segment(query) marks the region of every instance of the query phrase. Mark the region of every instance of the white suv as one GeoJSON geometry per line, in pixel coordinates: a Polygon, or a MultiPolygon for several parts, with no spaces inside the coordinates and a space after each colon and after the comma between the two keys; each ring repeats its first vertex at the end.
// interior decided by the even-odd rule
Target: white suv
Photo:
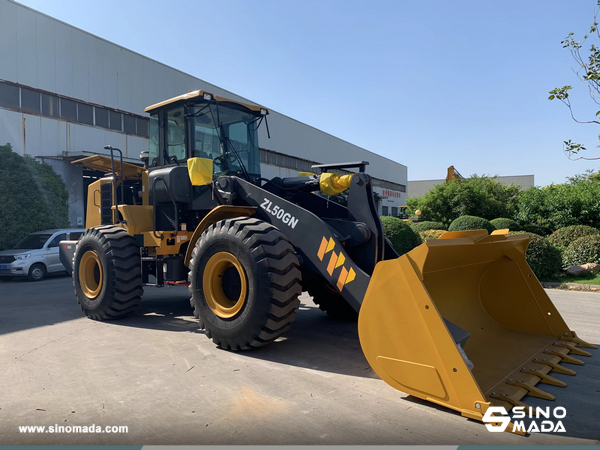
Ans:
{"type": "Polygon", "coordinates": [[[70,240],[78,240],[85,230],[81,228],[77,229],[62,229],[48,230],[36,232],[29,235],[19,242],[13,249],[9,250],[0,251],[0,280],[12,279],[13,277],[26,276],[33,281],[39,281],[45,278],[48,273],[65,272],[65,268],[59,259],[59,242],[67,238],[67,233],[70,233],[70,240]]]}

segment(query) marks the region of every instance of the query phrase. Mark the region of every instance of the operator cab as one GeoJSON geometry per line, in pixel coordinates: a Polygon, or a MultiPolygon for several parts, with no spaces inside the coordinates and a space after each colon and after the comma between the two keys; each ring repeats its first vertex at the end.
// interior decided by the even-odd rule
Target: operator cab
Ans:
{"type": "Polygon", "coordinates": [[[207,158],[213,160],[214,178],[224,175],[233,175],[257,183],[260,176],[260,161],[257,130],[268,112],[265,108],[233,101],[213,95],[202,90],[198,90],[149,106],[145,111],[150,113],[149,148],[147,165],[149,170],[174,166],[185,165],[188,158],[207,158]]]}
{"type": "Polygon", "coordinates": [[[150,106],[144,110],[150,114],[149,139],[149,152],[142,156],[148,170],[149,202],[154,208],[156,230],[176,231],[181,223],[194,227],[210,211],[218,205],[209,185],[191,185],[187,161],[193,157],[212,160],[212,180],[222,176],[235,176],[260,186],[260,160],[257,129],[268,114],[266,109],[259,106],[240,103],[198,90],[150,106]]]}

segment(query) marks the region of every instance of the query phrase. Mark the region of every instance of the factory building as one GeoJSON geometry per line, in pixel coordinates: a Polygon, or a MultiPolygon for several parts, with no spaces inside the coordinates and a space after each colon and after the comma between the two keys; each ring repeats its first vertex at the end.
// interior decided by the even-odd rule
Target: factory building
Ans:
{"type": "MultiPolygon", "coordinates": [[[[422,180],[408,181],[408,189],[407,196],[411,198],[416,197],[421,197],[431,190],[437,185],[445,183],[447,179],[436,179],[432,180],[422,180]]],[[[534,175],[516,175],[514,176],[496,176],[495,180],[508,186],[513,185],[513,184],[519,186],[522,191],[534,186],[534,175]]]]}
{"type": "MultiPolygon", "coordinates": [[[[140,163],[139,154],[148,149],[149,120],[144,107],[192,90],[204,90],[220,96],[252,104],[257,103],[129,50],[10,0],[0,0],[0,144],[10,143],[17,154],[28,154],[49,164],[63,177],[70,195],[70,219],[73,226],[83,224],[86,198],[84,191],[90,181],[102,175],[73,164],[74,160],[97,153],[108,154],[102,147],[109,145],[121,149],[127,162],[140,163]]],[[[398,207],[405,204],[408,167],[271,110],[268,116],[270,139],[264,126],[259,128],[260,155],[262,176],[266,178],[292,176],[311,170],[312,164],[352,161],[369,161],[368,172],[374,179],[374,189],[377,194],[379,212],[385,215],[397,215],[398,207]]]]}

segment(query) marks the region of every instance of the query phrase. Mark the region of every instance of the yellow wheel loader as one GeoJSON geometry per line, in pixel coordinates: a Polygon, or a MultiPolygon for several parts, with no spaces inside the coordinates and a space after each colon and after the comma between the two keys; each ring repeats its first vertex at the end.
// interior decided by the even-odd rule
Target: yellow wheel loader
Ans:
{"type": "Polygon", "coordinates": [[[145,167],[124,163],[119,150],[108,147],[111,157],[97,155],[74,162],[108,173],[87,188],[87,230],[78,241],[62,241],[61,260],[72,273],[76,296],[85,314],[95,320],[116,319],[135,311],[142,298],[143,286],[189,285],[194,313],[207,336],[224,349],[247,350],[273,342],[290,327],[299,306],[298,294],[307,290],[322,309],[333,315],[358,318],[360,344],[372,368],[390,387],[455,410],[467,417],[480,420],[490,406],[519,407],[526,395],[554,400],[539,384],[565,385],[550,373],[576,374],[562,363],[584,364],[578,357],[591,355],[582,348],[593,348],[570,330],[525,261],[528,236],[511,236],[506,229],[489,234],[485,231],[447,232],[438,240],[425,243],[400,257],[385,238],[373,199],[371,178],[365,172],[367,161],[313,166],[317,174],[300,174],[296,177],[265,179],[261,177],[257,128],[266,121],[267,109],[222,98],[203,91],[195,91],[146,108],[150,116],[149,151],[140,155],[145,167]],[[348,190],[348,207],[329,201],[327,196],[348,190]],[[354,169],[351,174],[339,175],[334,170],[354,169]]]}

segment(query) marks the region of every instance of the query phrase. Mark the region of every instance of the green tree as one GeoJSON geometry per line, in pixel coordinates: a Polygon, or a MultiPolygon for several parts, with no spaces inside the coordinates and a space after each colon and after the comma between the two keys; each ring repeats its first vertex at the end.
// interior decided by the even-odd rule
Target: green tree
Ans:
{"type": "MultiPolygon", "coordinates": [[[[585,85],[592,100],[598,109],[593,120],[580,120],[574,113],[569,94],[573,87],[569,85],[554,89],[549,92],[549,100],[558,100],[567,106],[572,119],[577,123],[600,124],[598,117],[600,113],[600,48],[596,46],[600,38],[597,19],[600,9],[599,7],[593,14],[593,23],[590,27],[589,33],[584,35],[582,41],[575,39],[575,33],[570,32],[561,43],[571,54],[577,65],[574,71],[579,79],[585,85]]],[[[583,144],[577,143],[569,139],[563,142],[565,154],[571,159],[585,159],[589,160],[600,159],[600,157],[582,157],[579,152],[587,150],[583,144]]],[[[598,0],[597,6],[600,6],[600,0],[598,0]]]]}
{"type": "Polygon", "coordinates": [[[589,177],[584,180],[582,176],[575,176],[568,183],[560,184],[554,184],[543,187],[532,187],[523,192],[519,197],[518,210],[515,217],[521,224],[538,224],[554,230],[573,225],[586,225],[600,229],[600,182],[597,178],[589,177]]]}
{"type": "Polygon", "coordinates": [[[27,155],[23,157],[13,152],[10,143],[0,147],[0,213],[0,250],[11,248],[21,239],[31,232],[47,229],[66,227],[68,223],[68,193],[61,177],[47,164],[41,163],[27,155]]]}
{"type": "Polygon", "coordinates": [[[474,175],[468,178],[443,183],[436,186],[422,197],[407,199],[407,205],[412,212],[420,208],[423,220],[440,222],[447,225],[460,216],[469,215],[482,217],[489,220],[501,217],[513,217],[516,211],[520,189],[515,185],[507,186],[497,181],[494,177],[490,177],[474,175]]]}

